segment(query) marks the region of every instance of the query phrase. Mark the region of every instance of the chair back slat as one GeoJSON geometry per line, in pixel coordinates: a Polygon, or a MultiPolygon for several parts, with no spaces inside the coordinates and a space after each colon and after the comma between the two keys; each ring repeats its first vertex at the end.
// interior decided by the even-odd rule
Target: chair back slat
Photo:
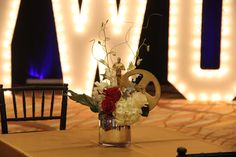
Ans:
{"type": "Polygon", "coordinates": [[[44,115],[44,111],[45,101],[45,93],[43,89],[42,94],[42,98],[41,111],[41,117],[45,116],[44,115]]]}
{"type": "Polygon", "coordinates": [[[35,117],[35,91],[33,89],[32,94],[32,116],[35,117]]]}
{"type": "Polygon", "coordinates": [[[13,101],[14,112],[15,118],[18,118],[17,110],[16,99],[15,95],[15,91],[13,89],[12,93],[12,97],[13,101]]]}
{"type": "MultiPolygon", "coordinates": [[[[60,130],[65,130],[66,128],[67,101],[67,94],[68,86],[67,84],[51,86],[39,86],[41,85],[33,86],[17,87],[7,88],[3,88],[3,85],[0,84],[0,107],[1,119],[2,133],[4,134],[8,133],[8,121],[15,121],[13,122],[22,121],[27,121],[46,120],[50,120],[55,119],[60,120],[60,130]],[[12,94],[12,101],[6,101],[8,103],[13,103],[14,114],[11,114],[14,116],[8,117],[7,118],[8,113],[7,115],[6,109],[9,109],[6,106],[5,100],[4,93],[6,91],[10,91],[12,94]],[[61,100],[61,104],[57,104],[57,105],[61,105],[61,109],[60,114],[53,114],[55,106],[58,101],[54,100],[58,98],[61,100]],[[38,98],[42,99],[41,100],[41,106],[37,107],[38,98]],[[18,96],[22,96],[21,100],[23,104],[20,103],[20,100],[18,103],[18,96]],[[19,112],[22,106],[23,110],[23,115],[19,113],[19,112]],[[28,109],[31,105],[32,107],[32,111],[28,109]],[[46,109],[48,109],[50,113],[49,112],[49,116],[47,113],[46,109]],[[39,110],[39,115],[37,115],[37,110],[39,110]],[[46,107],[46,105],[49,105],[49,108],[46,107]],[[61,98],[59,97],[57,96],[61,96],[61,98]],[[20,107],[20,109],[18,108],[16,107],[20,107]],[[32,112],[32,116],[30,113],[32,112]]],[[[9,111],[9,115],[11,115],[10,113],[9,111]]]]}
{"type": "Polygon", "coordinates": [[[51,118],[53,114],[54,102],[54,98],[55,92],[56,91],[52,90],[51,102],[50,111],[50,116],[51,118]]]}
{"type": "Polygon", "coordinates": [[[23,113],[25,119],[26,117],[26,104],[25,91],[23,89],[22,93],[23,107],[23,113]]]}

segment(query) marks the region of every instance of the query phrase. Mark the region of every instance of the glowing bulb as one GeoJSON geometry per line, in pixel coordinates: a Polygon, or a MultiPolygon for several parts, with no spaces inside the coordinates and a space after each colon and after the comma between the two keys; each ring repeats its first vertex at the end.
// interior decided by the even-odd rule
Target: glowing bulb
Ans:
{"type": "Polygon", "coordinates": [[[221,53],[221,61],[226,62],[230,61],[229,60],[229,56],[227,54],[223,53],[222,55],[221,53]]]}
{"type": "Polygon", "coordinates": [[[172,18],[171,17],[169,21],[171,25],[173,25],[177,24],[177,18],[173,17],[172,18]]]}
{"type": "Polygon", "coordinates": [[[223,13],[226,14],[232,13],[230,12],[232,11],[230,7],[224,7],[223,9],[223,13]]]}
{"type": "MultiPolygon", "coordinates": [[[[125,7],[121,7],[119,10],[119,12],[120,16],[124,16],[124,15],[126,12],[126,8],[125,7]]],[[[143,12],[143,10],[141,10],[139,11],[143,12]]],[[[142,7],[141,9],[143,9],[142,7]]]]}
{"type": "Polygon", "coordinates": [[[61,25],[60,24],[57,28],[57,32],[60,33],[64,32],[64,27],[61,25]]]}
{"type": "Polygon", "coordinates": [[[221,97],[219,93],[214,93],[212,96],[212,100],[214,101],[218,101],[221,100],[221,97]]]}
{"type": "Polygon", "coordinates": [[[10,78],[6,76],[6,77],[3,78],[3,84],[8,86],[11,82],[9,81],[12,79],[8,79],[10,78]]]}
{"type": "Polygon", "coordinates": [[[175,58],[177,55],[175,50],[170,50],[169,53],[169,57],[171,58],[175,58]]]}
{"type": "Polygon", "coordinates": [[[142,12],[146,9],[143,7],[139,7],[138,10],[139,13],[144,13],[142,12]]]}
{"type": "Polygon", "coordinates": [[[176,76],[174,75],[169,74],[168,79],[172,82],[176,82],[176,76]]]}
{"type": "Polygon", "coordinates": [[[10,40],[12,37],[12,35],[11,30],[8,29],[5,33],[5,35],[6,39],[10,40]]]}
{"type": "Polygon", "coordinates": [[[222,35],[229,35],[230,33],[230,29],[228,28],[223,28],[222,31],[222,35]]]}
{"type": "Polygon", "coordinates": [[[177,85],[179,90],[182,92],[184,92],[186,89],[186,85],[182,83],[181,83],[177,85]]]}
{"type": "Polygon", "coordinates": [[[225,100],[228,101],[232,101],[234,99],[234,95],[232,94],[226,94],[225,96],[225,100]]]}
{"type": "Polygon", "coordinates": [[[200,56],[199,52],[194,52],[193,56],[193,60],[198,61],[200,61],[200,56]]]}
{"type": "Polygon", "coordinates": [[[79,25],[74,25],[76,26],[75,31],[76,29],[76,32],[80,33],[84,32],[84,28],[85,29],[83,25],[81,24],[82,25],[77,24],[79,25]]]}
{"type": "Polygon", "coordinates": [[[71,65],[67,64],[63,66],[63,72],[69,72],[70,70],[70,66],[71,65]]]}
{"type": "Polygon", "coordinates": [[[223,40],[222,43],[222,48],[228,48],[230,44],[228,40],[223,40]]]}
{"type": "Polygon", "coordinates": [[[67,49],[67,48],[66,44],[61,43],[59,46],[60,51],[66,51],[67,49]]]}
{"type": "Polygon", "coordinates": [[[111,4],[114,4],[115,6],[115,0],[109,0],[107,1],[111,4]]]}
{"type": "Polygon", "coordinates": [[[18,9],[16,8],[19,6],[19,2],[15,1],[13,1],[12,0],[11,5],[12,10],[18,9]]]}
{"type": "Polygon", "coordinates": [[[171,7],[170,12],[170,14],[177,14],[178,12],[178,11],[177,7],[171,7]]]}
{"type": "Polygon", "coordinates": [[[194,33],[195,37],[199,37],[200,39],[201,31],[201,27],[200,29],[198,25],[195,25],[193,31],[193,35],[194,33]]]}
{"type": "Polygon", "coordinates": [[[202,6],[201,5],[197,5],[197,7],[196,5],[194,10],[196,15],[197,15],[201,14],[202,10],[202,6]]]}
{"type": "Polygon", "coordinates": [[[170,1],[171,4],[175,4],[179,1],[177,0],[170,0],[170,1]]]}
{"type": "Polygon", "coordinates": [[[11,67],[10,63],[5,63],[3,66],[4,71],[9,72],[11,68],[11,67]]]}
{"type": "Polygon", "coordinates": [[[206,93],[200,93],[200,100],[205,101],[209,100],[208,99],[208,97],[206,93]]]}
{"type": "Polygon", "coordinates": [[[187,95],[187,99],[190,101],[192,101],[196,100],[196,98],[194,94],[190,93],[187,95]]]}
{"type": "MultiPolygon", "coordinates": [[[[91,82],[95,81],[94,80],[94,76],[95,75],[91,74],[91,72],[88,72],[87,77],[87,79],[90,83],[90,86],[93,86],[93,82],[91,85],[91,82]]],[[[104,65],[104,67],[105,67],[105,66],[104,65]]]]}
{"type": "Polygon", "coordinates": [[[111,7],[109,10],[112,15],[115,16],[117,13],[116,7],[111,7]]]}
{"type": "Polygon", "coordinates": [[[169,32],[170,35],[172,36],[176,35],[176,29],[170,29],[169,32]]]}
{"type": "Polygon", "coordinates": [[[143,5],[147,2],[143,0],[139,0],[140,5],[143,5]]]}
{"type": "Polygon", "coordinates": [[[11,53],[10,55],[9,51],[8,51],[4,53],[2,53],[4,59],[6,60],[10,60],[11,58],[11,53]]]}
{"type": "Polygon", "coordinates": [[[169,62],[169,64],[168,65],[170,70],[175,70],[176,68],[176,64],[173,62],[169,62]]]}
{"type": "Polygon", "coordinates": [[[224,27],[225,25],[229,25],[230,23],[230,22],[229,18],[225,18],[224,17],[223,22],[224,27]]]}
{"type": "Polygon", "coordinates": [[[176,38],[172,37],[170,38],[169,39],[169,43],[171,46],[176,45],[176,41],[177,43],[176,38]]]}
{"type": "Polygon", "coordinates": [[[65,77],[64,80],[65,83],[66,81],[69,85],[72,81],[72,78],[70,77],[65,77]]]}
{"type": "Polygon", "coordinates": [[[193,46],[196,48],[200,47],[201,43],[201,40],[200,39],[197,39],[193,40],[193,46]]]}
{"type": "Polygon", "coordinates": [[[198,0],[195,0],[195,3],[200,5],[201,3],[202,5],[202,1],[198,0]]]}
{"type": "Polygon", "coordinates": [[[7,47],[11,45],[10,44],[9,40],[5,40],[4,42],[3,40],[3,47],[5,48],[9,48],[7,47]]]}
{"type": "Polygon", "coordinates": [[[220,68],[219,71],[218,75],[221,77],[227,74],[228,72],[228,68],[226,67],[222,68],[220,68]]]}

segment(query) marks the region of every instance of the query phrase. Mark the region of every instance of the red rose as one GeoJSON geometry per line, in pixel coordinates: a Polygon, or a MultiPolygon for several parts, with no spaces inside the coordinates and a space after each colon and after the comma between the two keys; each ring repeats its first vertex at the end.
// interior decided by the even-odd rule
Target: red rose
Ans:
{"type": "Polygon", "coordinates": [[[111,87],[113,88],[109,88],[103,91],[105,95],[105,97],[115,102],[116,102],[120,99],[121,95],[120,89],[117,87],[111,87]]]}
{"type": "Polygon", "coordinates": [[[102,109],[106,114],[110,114],[111,113],[116,109],[115,102],[108,98],[106,98],[102,101],[101,106],[102,109]]]}

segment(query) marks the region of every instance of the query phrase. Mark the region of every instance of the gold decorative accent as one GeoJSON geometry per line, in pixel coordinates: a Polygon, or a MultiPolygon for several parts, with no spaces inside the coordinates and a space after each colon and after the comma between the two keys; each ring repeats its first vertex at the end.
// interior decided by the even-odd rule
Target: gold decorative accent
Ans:
{"type": "Polygon", "coordinates": [[[123,75],[122,76],[120,82],[120,86],[125,88],[134,86],[134,88],[138,91],[143,91],[147,98],[147,100],[149,104],[149,110],[151,110],[156,106],[158,101],[159,101],[161,93],[161,88],[159,82],[153,74],[145,70],[141,69],[135,69],[128,72],[123,75]],[[142,79],[137,83],[139,84],[132,83],[130,79],[128,79],[132,76],[137,75],[137,74],[141,74],[142,75],[142,79]],[[146,91],[146,88],[150,82],[152,82],[154,86],[155,92],[154,96],[150,94],[146,91]]]}

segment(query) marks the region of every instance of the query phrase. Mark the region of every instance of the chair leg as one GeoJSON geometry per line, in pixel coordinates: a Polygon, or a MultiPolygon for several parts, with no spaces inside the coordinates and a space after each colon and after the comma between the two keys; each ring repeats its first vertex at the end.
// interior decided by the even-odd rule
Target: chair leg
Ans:
{"type": "Polygon", "coordinates": [[[60,130],[65,130],[66,128],[66,124],[67,110],[67,93],[68,87],[67,87],[68,85],[66,84],[64,85],[65,89],[63,91],[62,105],[61,112],[60,126],[60,130]]]}
{"type": "Polygon", "coordinates": [[[6,115],[6,110],[5,105],[1,104],[0,103],[0,107],[1,119],[1,124],[2,134],[7,134],[8,133],[8,129],[6,115]]]}
{"type": "Polygon", "coordinates": [[[66,128],[66,123],[67,109],[67,103],[65,102],[61,102],[65,104],[62,104],[61,114],[60,125],[60,130],[65,130],[66,128]]]}

